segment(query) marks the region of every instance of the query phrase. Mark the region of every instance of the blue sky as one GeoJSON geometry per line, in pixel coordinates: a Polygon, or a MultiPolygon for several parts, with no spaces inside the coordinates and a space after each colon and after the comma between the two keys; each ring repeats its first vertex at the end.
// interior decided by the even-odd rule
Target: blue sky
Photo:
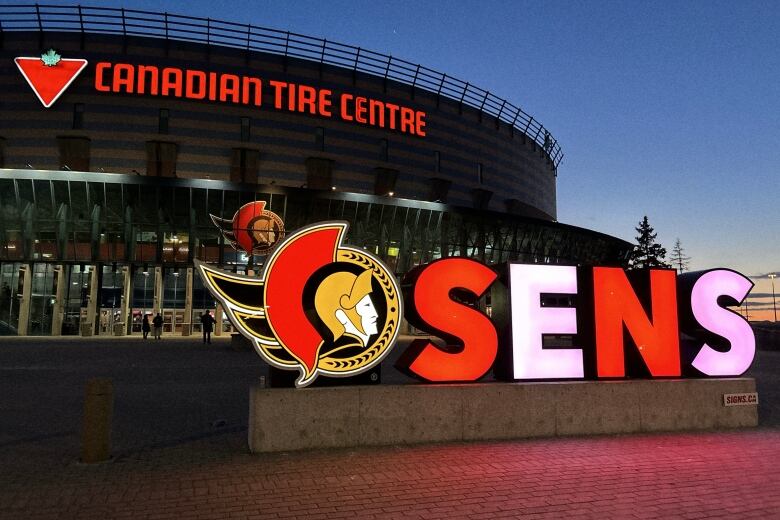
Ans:
{"type": "MultiPolygon", "coordinates": [[[[768,1],[607,2],[557,1],[292,1],[234,2],[193,0],[186,2],[144,1],[100,2],[109,5],[180,13],[256,24],[349,43],[420,63],[480,86],[523,107],[552,131],[566,153],[558,175],[558,220],[633,240],[635,225],[647,214],[660,242],[670,250],[679,237],[694,269],[726,266],[752,276],[780,270],[780,212],[778,205],[780,150],[780,4],[768,1]]],[[[755,292],[771,291],[764,277],[755,292]]]]}

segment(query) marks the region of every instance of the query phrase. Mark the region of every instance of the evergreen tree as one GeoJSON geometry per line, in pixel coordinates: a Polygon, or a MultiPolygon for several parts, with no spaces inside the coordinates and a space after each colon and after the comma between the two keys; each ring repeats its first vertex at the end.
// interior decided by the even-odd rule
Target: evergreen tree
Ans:
{"type": "Polygon", "coordinates": [[[635,237],[637,243],[634,247],[629,259],[629,266],[634,269],[653,267],[669,267],[663,260],[666,254],[666,249],[659,244],[655,243],[657,235],[649,224],[647,215],[643,219],[635,229],[639,235],[635,237]]]}
{"type": "Polygon", "coordinates": [[[680,273],[688,269],[690,258],[684,254],[684,250],[681,245],[681,242],[679,238],[677,238],[671,254],[671,258],[670,259],[673,267],[680,273]]]}

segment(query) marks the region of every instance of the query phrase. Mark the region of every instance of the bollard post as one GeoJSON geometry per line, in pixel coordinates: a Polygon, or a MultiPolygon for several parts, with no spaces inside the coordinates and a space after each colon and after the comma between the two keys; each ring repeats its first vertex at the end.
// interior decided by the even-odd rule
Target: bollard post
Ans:
{"type": "Polygon", "coordinates": [[[113,411],[113,387],[112,380],[107,378],[95,378],[88,380],[85,390],[84,412],[83,421],[81,462],[89,464],[103,462],[110,458],[111,444],[111,427],[113,411]]]}

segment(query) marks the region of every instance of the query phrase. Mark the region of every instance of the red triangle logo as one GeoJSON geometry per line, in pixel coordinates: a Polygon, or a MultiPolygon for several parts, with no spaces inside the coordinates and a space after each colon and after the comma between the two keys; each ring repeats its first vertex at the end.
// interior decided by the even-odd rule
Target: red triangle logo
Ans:
{"type": "Polygon", "coordinates": [[[54,66],[46,66],[40,57],[17,57],[14,61],[22,74],[45,108],[49,108],[60,96],[82,71],[87,66],[87,59],[62,59],[54,66]]]}

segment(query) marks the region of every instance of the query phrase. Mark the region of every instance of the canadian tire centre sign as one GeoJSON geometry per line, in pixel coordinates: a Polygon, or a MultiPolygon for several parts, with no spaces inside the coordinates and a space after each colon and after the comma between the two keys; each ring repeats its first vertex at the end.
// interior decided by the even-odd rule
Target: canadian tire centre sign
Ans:
{"type": "Polygon", "coordinates": [[[346,222],[332,221],[306,226],[282,239],[267,258],[260,278],[238,275],[196,261],[201,276],[237,328],[267,362],[278,368],[298,371],[297,387],[309,386],[319,375],[341,377],[359,374],[379,364],[395,345],[402,316],[419,329],[444,340],[444,348],[425,339],[414,340],[400,356],[397,368],[426,382],[467,382],[479,380],[491,369],[504,380],[554,380],[738,376],[747,371],[755,355],[755,339],[748,321],[726,307],[742,303],[754,284],[736,271],[721,269],[678,275],[671,269],[652,269],[629,272],[613,267],[586,267],[509,263],[501,274],[478,261],[456,257],[441,259],[409,271],[399,286],[390,270],[371,252],[343,244],[348,227],[346,222]],[[496,283],[497,289],[491,318],[482,312],[475,304],[496,283]],[[573,336],[573,346],[544,345],[545,336],[573,336]],[[548,304],[553,294],[557,301],[575,302],[574,306],[548,304]]]}
{"type": "MultiPolygon", "coordinates": [[[[94,91],[100,93],[166,97],[258,107],[264,107],[264,97],[268,92],[272,109],[335,119],[354,124],[381,128],[419,137],[426,137],[426,112],[384,100],[297,83],[228,72],[219,72],[168,66],[101,61],[94,65],[94,91]]],[[[64,59],[52,48],[38,57],[17,57],[14,62],[44,107],[49,108],[87,66],[87,59],[64,59]]]]}

